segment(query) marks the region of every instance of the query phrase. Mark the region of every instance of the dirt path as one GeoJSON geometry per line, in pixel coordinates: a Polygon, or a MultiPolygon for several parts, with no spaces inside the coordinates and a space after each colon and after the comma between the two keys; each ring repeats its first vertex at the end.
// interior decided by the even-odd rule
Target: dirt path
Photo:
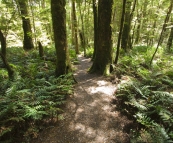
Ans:
{"type": "Polygon", "coordinates": [[[32,143],[128,143],[129,141],[128,134],[124,132],[126,127],[130,122],[126,117],[121,115],[118,110],[116,112],[116,106],[111,104],[112,99],[116,98],[113,95],[117,88],[109,82],[106,81],[104,77],[92,74],[88,74],[87,71],[91,64],[90,59],[87,59],[81,56],[78,56],[80,64],[77,66],[78,70],[76,70],[75,77],[78,82],[75,87],[74,95],[71,95],[67,100],[66,106],[64,110],[65,112],[63,115],[65,119],[59,122],[58,125],[44,131],[38,138],[38,140],[32,143]]]}

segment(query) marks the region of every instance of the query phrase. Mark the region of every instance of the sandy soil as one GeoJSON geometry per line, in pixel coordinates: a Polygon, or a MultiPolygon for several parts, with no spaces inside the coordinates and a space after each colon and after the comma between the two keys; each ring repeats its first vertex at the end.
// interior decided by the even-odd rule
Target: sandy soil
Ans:
{"type": "Polygon", "coordinates": [[[116,90],[116,86],[109,82],[105,77],[93,74],[88,74],[87,71],[92,64],[90,59],[79,56],[78,58],[80,63],[77,67],[77,71],[73,74],[78,82],[75,86],[74,94],[69,96],[66,104],[64,108],[64,112],[63,114],[64,120],[59,121],[56,125],[46,129],[42,132],[40,134],[37,139],[32,141],[32,143],[130,143],[129,138],[126,132],[128,126],[133,122],[129,120],[124,116],[116,109],[116,105],[111,103],[115,98],[114,94],[116,90]]]}

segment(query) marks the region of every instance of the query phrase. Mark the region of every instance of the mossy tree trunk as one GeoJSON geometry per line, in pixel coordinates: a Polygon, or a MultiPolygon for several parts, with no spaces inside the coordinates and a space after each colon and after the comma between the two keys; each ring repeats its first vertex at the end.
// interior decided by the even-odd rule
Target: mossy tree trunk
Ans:
{"type": "Polygon", "coordinates": [[[0,36],[1,48],[0,55],[4,65],[7,70],[9,78],[12,79],[14,78],[14,72],[12,68],[10,66],[7,60],[6,55],[6,39],[3,34],[0,28],[0,36]]]}
{"type": "Polygon", "coordinates": [[[27,2],[27,0],[18,0],[19,5],[22,18],[22,23],[24,35],[23,46],[24,50],[30,50],[34,48],[34,46],[32,38],[32,33],[30,21],[29,16],[27,2]]]}
{"type": "Polygon", "coordinates": [[[56,52],[56,59],[57,57],[56,64],[56,68],[55,73],[57,77],[64,74],[68,73],[68,72],[70,69],[70,64],[68,54],[67,45],[66,28],[66,9],[65,11],[66,0],[51,0],[51,8],[52,20],[54,35],[55,46],[56,52]]]}
{"type": "Polygon", "coordinates": [[[94,60],[96,53],[97,46],[97,42],[98,38],[97,39],[98,33],[97,34],[98,30],[98,13],[97,9],[98,11],[97,4],[96,0],[91,1],[93,2],[93,10],[94,24],[94,50],[92,60],[94,60]]]}
{"type": "Polygon", "coordinates": [[[98,7],[98,42],[98,46],[96,50],[96,54],[94,59],[92,67],[90,68],[90,72],[98,72],[101,74],[103,74],[108,75],[110,72],[110,67],[112,63],[112,30],[110,25],[111,23],[112,8],[113,0],[106,0],[108,1],[103,0],[99,0],[98,7]]]}
{"type": "Polygon", "coordinates": [[[123,51],[127,51],[127,50],[129,47],[128,43],[129,44],[130,29],[130,19],[131,5],[131,0],[128,0],[126,3],[125,18],[123,26],[122,37],[121,44],[121,48],[125,50],[123,51]]]}

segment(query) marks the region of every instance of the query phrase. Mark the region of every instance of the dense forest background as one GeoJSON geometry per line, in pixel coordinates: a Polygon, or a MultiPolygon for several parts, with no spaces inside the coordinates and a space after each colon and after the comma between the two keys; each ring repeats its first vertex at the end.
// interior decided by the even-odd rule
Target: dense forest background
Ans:
{"type": "Polygon", "coordinates": [[[172,44],[173,34],[173,19],[172,14],[173,0],[127,0],[117,1],[109,0],[107,1],[101,0],[11,0],[0,0],[0,39],[1,45],[0,58],[0,139],[4,142],[12,142],[15,140],[25,140],[29,142],[31,137],[36,137],[39,130],[41,130],[46,126],[63,118],[60,113],[62,112],[61,106],[65,101],[67,95],[72,94],[73,86],[75,80],[73,76],[73,64],[78,64],[77,55],[83,52],[84,56],[92,58],[93,64],[89,71],[91,73],[98,73],[104,75],[111,75],[112,81],[118,88],[117,97],[120,110],[130,118],[135,121],[135,128],[129,131],[131,142],[147,142],[149,141],[159,143],[172,142],[173,138],[173,52],[172,44]]]}

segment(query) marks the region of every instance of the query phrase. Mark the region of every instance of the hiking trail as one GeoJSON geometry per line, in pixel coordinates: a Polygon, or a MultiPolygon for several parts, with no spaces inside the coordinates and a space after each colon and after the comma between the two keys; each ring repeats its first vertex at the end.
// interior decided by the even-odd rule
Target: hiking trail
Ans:
{"type": "Polygon", "coordinates": [[[116,98],[114,94],[117,89],[116,85],[113,84],[107,80],[104,76],[100,76],[95,74],[88,74],[87,72],[90,67],[92,63],[90,58],[86,58],[80,55],[78,56],[79,64],[80,65],[76,65],[76,71],[74,75],[78,83],[74,86],[74,94],[69,96],[65,105],[63,114],[64,120],[59,121],[56,125],[46,129],[39,135],[37,139],[32,141],[32,143],[130,143],[129,138],[127,132],[126,134],[126,129],[132,121],[128,120],[126,116],[124,116],[116,109],[116,105],[111,102],[116,98]]]}

